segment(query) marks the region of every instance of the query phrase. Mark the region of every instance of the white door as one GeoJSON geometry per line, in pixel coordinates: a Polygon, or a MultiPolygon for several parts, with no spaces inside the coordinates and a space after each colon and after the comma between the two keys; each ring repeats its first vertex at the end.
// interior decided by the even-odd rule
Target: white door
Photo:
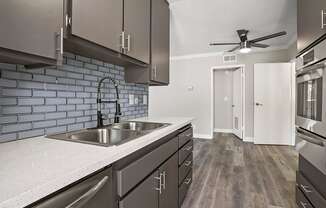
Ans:
{"type": "Polygon", "coordinates": [[[233,110],[233,124],[232,128],[233,134],[234,134],[241,139],[243,139],[243,127],[242,129],[243,123],[242,104],[242,84],[243,86],[242,79],[242,69],[240,68],[233,71],[233,106],[232,104],[233,110]]]}
{"type": "Polygon", "coordinates": [[[288,63],[273,63],[271,64],[255,64],[254,69],[254,141],[255,144],[257,144],[291,145],[292,127],[291,128],[292,120],[292,102],[291,85],[292,64],[288,63]]]}

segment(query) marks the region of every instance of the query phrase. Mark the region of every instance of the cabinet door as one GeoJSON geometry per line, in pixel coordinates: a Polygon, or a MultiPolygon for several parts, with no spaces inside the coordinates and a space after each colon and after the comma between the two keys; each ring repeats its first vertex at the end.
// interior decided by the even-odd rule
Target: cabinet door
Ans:
{"type": "Polygon", "coordinates": [[[91,0],[93,1],[85,0],[72,0],[72,23],[71,32],[72,34],[87,40],[115,51],[120,52],[120,36],[122,31],[123,21],[123,0],[91,0]]]}
{"type": "Polygon", "coordinates": [[[4,0],[0,2],[0,26],[1,30],[0,35],[0,47],[3,48],[47,58],[56,60],[61,53],[59,49],[60,49],[61,42],[60,38],[63,25],[63,1],[43,0],[35,0],[31,1],[21,0],[4,0]]]}
{"type": "Polygon", "coordinates": [[[159,171],[162,175],[162,184],[163,184],[162,188],[162,192],[159,197],[159,208],[178,208],[178,154],[176,153],[158,169],[160,170],[159,171]]]}
{"type": "Polygon", "coordinates": [[[158,179],[157,179],[159,174],[158,171],[156,171],[146,179],[132,191],[121,201],[119,203],[119,207],[122,208],[158,208],[158,191],[156,190],[159,186],[158,179]]]}
{"type": "Polygon", "coordinates": [[[323,30],[322,26],[322,22],[326,22],[326,15],[322,15],[322,10],[326,11],[326,1],[324,0],[313,0],[315,1],[307,0],[298,0],[298,51],[301,51],[323,35],[326,31],[326,27],[325,25],[323,30]],[[325,17],[322,21],[322,16],[324,16],[325,17]]]}
{"type": "Polygon", "coordinates": [[[149,64],[150,56],[150,0],[124,0],[124,28],[126,40],[126,46],[125,53],[129,56],[145,63],[149,64]]]}
{"type": "Polygon", "coordinates": [[[169,84],[169,69],[170,47],[170,26],[169,28],[170,20],[170,15],[169,4],[164,0],[152,0],[152,17],[151,30],[152,34],[151,45],[151,80],[159,82],[169,84]]]}

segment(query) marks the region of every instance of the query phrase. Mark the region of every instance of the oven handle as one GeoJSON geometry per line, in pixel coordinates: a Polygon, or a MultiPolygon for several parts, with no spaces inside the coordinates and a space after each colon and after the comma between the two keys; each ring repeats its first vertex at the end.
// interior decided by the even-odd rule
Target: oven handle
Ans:
{"type": "Polygon", "coordinates": [[[318,138],[319,137],[310,133],[306,132],[303,130],[297,127],[296,130],[297,136],[304,140],[317,145],[324,147],[324,145],[323,141],[322,141],[318,138]]]}
{"type": "Polygon", "coordinates": [[[298,76],[306,73],[312,70],[323,68],[325,68],[326,64],[326,62],[322,62],[324,63],[320,63],[309,66],[301,69],[297,71],[296,76],[298,76]]]}

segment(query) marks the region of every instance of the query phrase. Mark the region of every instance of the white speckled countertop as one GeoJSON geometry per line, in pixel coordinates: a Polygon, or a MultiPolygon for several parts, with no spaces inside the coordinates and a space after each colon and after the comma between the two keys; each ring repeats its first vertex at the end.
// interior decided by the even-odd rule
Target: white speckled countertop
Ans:
{"type": "Polygon", "coordinates": [[[191,122],[193,118],[176,117],[174,118],[145,118],[137,119],[137,121],[159,122],[172,124],[172,125],[159,129],[139,138],[118,146],[105,147],[50,139],[43,137],[39,137],[0,144],[0,208],[18,208],[26,206],[66,186],[104,167],[109,165],[122,158],[154,142],[191,122]]]}

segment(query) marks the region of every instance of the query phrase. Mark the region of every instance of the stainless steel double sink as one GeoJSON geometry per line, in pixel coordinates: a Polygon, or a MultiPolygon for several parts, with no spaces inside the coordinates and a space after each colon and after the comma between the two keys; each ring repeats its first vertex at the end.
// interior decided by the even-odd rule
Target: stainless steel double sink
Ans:
{"type": "Polygon", "coordinates": [[[66,133],[52,135],[48,135],[47,138],[63,140],[67,141],[84,143],[96,145],[107,146],[118,145],[127,142],[145,135],[152,132],[152,131],[161,129],[171,124],[164,123],[142,122],[132,121],[128,121],[130,122],[125,122],[114,124],[107,125],[102,128],[97,128],[87,129],[66,133]]]}

